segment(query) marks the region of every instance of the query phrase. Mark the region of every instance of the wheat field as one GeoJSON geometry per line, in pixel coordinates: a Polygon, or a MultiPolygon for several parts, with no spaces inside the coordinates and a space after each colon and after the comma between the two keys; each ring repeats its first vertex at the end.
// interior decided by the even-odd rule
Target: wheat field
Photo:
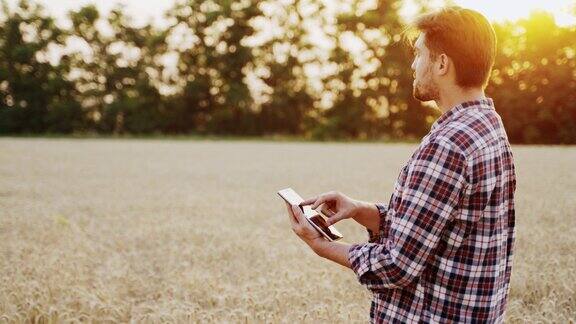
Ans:
{"type": "MultiPolygon", "coordinates": [[[[137,322],[360,323],[369,321],[370,293],[357,282],[352,271],[316,256],[291,231],[284,204],[276,195],[276,190],[291,186],[306,198],[324,191],[338,190],[356,199],[388,202],[397,173],[418,144],[272,142],[254,141],[0,138],[0,322],[137,322]]],[[[576,147],[513,146],[518,178],[517,200],[517,241],[507,319],[511,323],[538,322],[574,323],[576,314],[576,147]]],[[[351,220],[337,225],[348,243],[366,241],[365,231],[351,220]]]]}

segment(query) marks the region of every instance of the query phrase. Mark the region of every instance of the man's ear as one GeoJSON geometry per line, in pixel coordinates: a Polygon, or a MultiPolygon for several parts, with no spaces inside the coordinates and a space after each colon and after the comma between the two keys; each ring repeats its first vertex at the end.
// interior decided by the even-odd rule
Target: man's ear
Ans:
{"type": "Polygon", "coordinates": [[[451,62],[449,58],[446,54],[440,54],[437,58],[437,70],[438,74],[443,76],[448,74],[450,68],[451,62]]]}

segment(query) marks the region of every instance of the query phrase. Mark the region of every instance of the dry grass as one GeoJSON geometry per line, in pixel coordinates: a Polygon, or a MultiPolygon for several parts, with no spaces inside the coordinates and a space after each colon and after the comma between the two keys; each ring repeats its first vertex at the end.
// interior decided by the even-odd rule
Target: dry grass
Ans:
{"type": "MultiPolygon", "coordinates": [[[[352,272],[315,256],[291,231],[282,201],[275,194],[276,189],[291,186],[305,196],[336,189],[362,200],[388,201],[396,174],[416,144],[349,144],[195,141],[26,139],[2,138],[0,144],[0,322],[89,320],[96,321],[148,321],[349,322],[368,321],[370,295],[356,280],[352,272]]],[[[517,207],[517,243],[511,295],[507,315],[509,322],[574,322],[576,310],[576,147],[514,147],[518,174],[517,207]]],[[[365,232],[351,221],[338,226],[348,242],[365,240],[365,232]]]]}

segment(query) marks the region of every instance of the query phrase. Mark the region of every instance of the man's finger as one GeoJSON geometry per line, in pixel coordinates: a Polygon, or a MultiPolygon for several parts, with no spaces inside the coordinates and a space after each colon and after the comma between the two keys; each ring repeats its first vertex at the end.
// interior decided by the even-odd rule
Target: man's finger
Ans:
{"type": "Polygon", "coordinates": [[[337,194],[332,192],[327,192],[329,193],[325,193],[319,196],[317,200],[312,204],[311,208],[314,209],[315,209],[323,203],[333,200],[337,198],[337,194]]]}
{"type": "Polygon", "coordinates": [[[301,218],[304,217],[301,208],[296,205],[291,205],[292,210],[293,214],[295,217],[297,222],[301,224],[303,219],[301,218]]]}
{"type": "Polygon", "coordinates": [[[301,228],[306,228],[306,227],[315,231],[317,230],[309,223],[309,222],[307,218],[304,214],[299,208],[298,206],[294,205],[293,206],[294,213],[301,228]]]}
{"type": "Polygon", "coordinates": [[[329,226],[334,224],[339,221],[346,218],[346,216],[345,218],[347,212],[343,211],[335,214],[326,220],[327,225],[329,226]]]}
{"type": "Polygon", "coordinates": [[[294,213],[290,204],[286,202],[287,207],[290,221],[292,226],[293,227],[297,225],[298,225],[297,219],[295,217],[294,213]]]}
{"type": "Polygon", "coordinates": [[[311,206],[312,209],[316,209],[319,206],[326,201],[330,199],[330,198],[329,194],[323,194],[318,197],[318,198],[311,206]]]}
{"type": "Polygon", "coordinates": [[[296,208],[297,210],[295,213],[298,221],[301,226],[306,227],[313,228],[313,227],[309,222],[307,216],[300,210],[298,206],[294,206],[295,210],[296,208]]]}
{"type": "Polygon", "coordinates": [[[318,196],[311,198],[305,200],[298,205],[302,206],[309,205],[315,202],[318,198],[318,196]]]}
{"type": "Polygon", "coordinates": [[[326,205],[328,204],[324,204],[322,205],[321,206],[321,212],[327,216],[331,217],[332,216],[336,213],[326,205]]]}

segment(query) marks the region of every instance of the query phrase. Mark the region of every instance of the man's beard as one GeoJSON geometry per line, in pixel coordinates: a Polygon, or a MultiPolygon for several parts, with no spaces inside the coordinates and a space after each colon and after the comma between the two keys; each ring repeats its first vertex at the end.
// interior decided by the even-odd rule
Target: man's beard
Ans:
{"type": "Polygon", "coordinates": [[[423,102],[435,100],[439,99],[439,91],[437,86],[430,78],[426,78],[426,82],[416,82],[413,88],[413,96],[418,100],[423,102]]]}

